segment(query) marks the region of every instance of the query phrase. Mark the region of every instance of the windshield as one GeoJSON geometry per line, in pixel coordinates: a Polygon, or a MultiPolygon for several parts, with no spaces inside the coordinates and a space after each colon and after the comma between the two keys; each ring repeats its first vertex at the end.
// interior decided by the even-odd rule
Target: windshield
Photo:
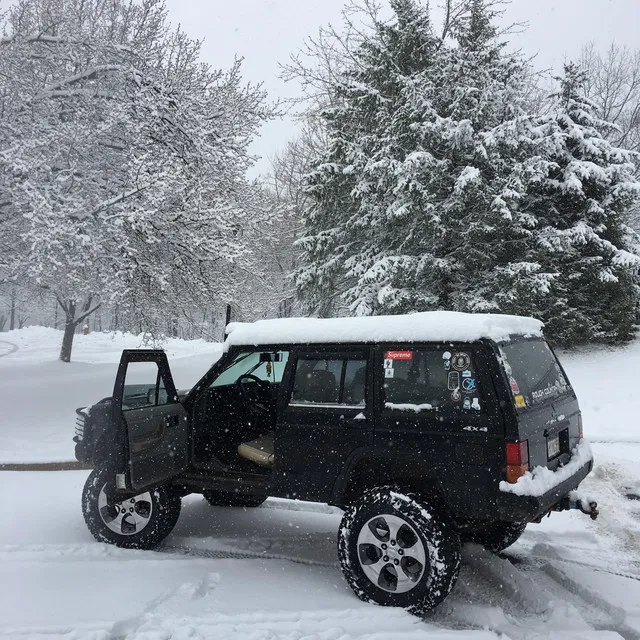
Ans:
{"type": "Polygon", "coordinates": [[[555,356],[545,341],[541,339],[511,343],[501,346],[502,363],[509,380],[511,390],[516,406],[520,409],[544,403],[571,391],[571,388],[561,369],[555,356]]]}
{"type": "Polygon", "coordinates": [[[262,380],[274,383],[280,383],[288,357],[288,352],[276,352],[272,354],[264,354],[271,357],[271,361],[265,361],[261,357],[261,351],[254,352],[244,352],[239,354],[213,381],[210,386],[215,387],[231,385],[237,382],[238,378],[244,375],[252,375],[262,380]]]}

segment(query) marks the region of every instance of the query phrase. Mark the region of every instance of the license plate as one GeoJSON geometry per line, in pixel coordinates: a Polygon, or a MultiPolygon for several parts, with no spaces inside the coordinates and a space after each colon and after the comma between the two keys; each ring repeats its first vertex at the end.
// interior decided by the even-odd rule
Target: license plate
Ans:
{"type": "Polygon", "coordinates": [[[548,459],[552,459],[560,453],[560,440],[559,435],[555,435],[557,436],[549,437],[547,441],[548,459]]]}

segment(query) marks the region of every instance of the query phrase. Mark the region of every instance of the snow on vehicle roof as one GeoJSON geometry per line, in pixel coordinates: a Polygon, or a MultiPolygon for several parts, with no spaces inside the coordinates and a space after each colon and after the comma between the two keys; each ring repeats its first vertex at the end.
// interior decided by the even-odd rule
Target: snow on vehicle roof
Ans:
{"type": "Polygon", "coordinates": [[[313,318],[294,318],[263,320],[252,323],[230,323],[227,327],[227,337],[225,348],[237,345],[290,344],[384,342],[472,342],[482,338],[487,338],[499,342],[508,340],[511,335],[528,336],[541,336],[543,324],[532,318],[517,316],[490,314],[472,314],[457,312],[435,311],[404,315],[331,318],[327,319],[313,318]]]}

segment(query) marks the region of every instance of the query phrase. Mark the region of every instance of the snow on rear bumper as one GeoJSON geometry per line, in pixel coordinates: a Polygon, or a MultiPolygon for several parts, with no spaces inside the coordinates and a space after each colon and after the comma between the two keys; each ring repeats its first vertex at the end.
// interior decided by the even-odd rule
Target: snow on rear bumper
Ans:
{"type": "Polygon", "coordinates": [[[497,508],[501,518],[513,521],[529,521],[543,515],[573,490],[577,488],[580,483],[590,472],[593,466],[593,457],[590,445],[586,440],[582,440],[572,451],[572,456],[568,463],[554,471],[544,467],[537,467],[523,476],[515,483],[500,482],[497,508]]]}

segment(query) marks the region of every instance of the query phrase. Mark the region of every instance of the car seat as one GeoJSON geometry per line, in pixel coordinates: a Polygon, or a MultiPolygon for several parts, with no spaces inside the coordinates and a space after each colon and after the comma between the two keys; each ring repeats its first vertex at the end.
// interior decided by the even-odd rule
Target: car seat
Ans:
{"type": "Polygon", "coordinates": [[[364,405],[365,397],[366,366],[362,366],[355,372],[352,383],[347,391],[346,401],[354,405],[364,405]]]}
{"type": "Polygon", "coordinates": [[[331,371],[325,370],[313,370],[308,374],[306,383],[303,389],[299,389],[297,394],[300,401],[312,403],[334,403],[338,401],[337,385],[335,376],[331,371]]]}
{"type": "Polygon", "coordinates": [[[260,436],[253,441],[242,443],[238,446],[238,454],[239,456],[263,467],[269,468],[273,468],[274,464],[274,434],[272,432],[260,436]]]}

